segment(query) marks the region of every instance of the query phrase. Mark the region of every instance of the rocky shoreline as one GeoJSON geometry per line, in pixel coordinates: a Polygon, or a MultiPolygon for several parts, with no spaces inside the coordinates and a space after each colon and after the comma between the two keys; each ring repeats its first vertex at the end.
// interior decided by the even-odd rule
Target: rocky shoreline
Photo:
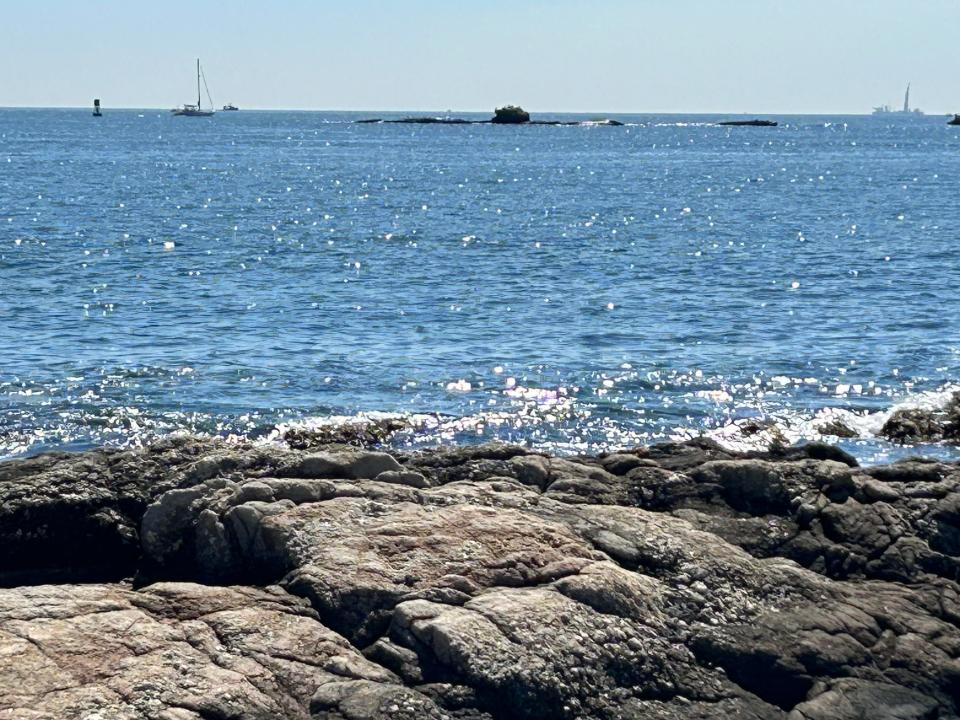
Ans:
{"type": "Polygon", "coordinates": [[[653,446],[597,457],[556,458],[509,445],[486,445],[391,453],[299,435],[285,447],[180,437],[139,449],[47,454],[0,464],[0,719],[203,720],[215,718],[462,718],[468,720],[555,718],[954,718],[960,706],[960,464],[914,459],[866,469],[838,448],[820,443],[739,455],[705,439],[653,446]]]}

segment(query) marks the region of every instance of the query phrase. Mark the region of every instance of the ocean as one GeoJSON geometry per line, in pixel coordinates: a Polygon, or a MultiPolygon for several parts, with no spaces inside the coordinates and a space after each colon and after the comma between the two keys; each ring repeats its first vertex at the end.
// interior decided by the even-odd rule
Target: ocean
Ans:
{"type": "MultiPolygon", "coordinates": [[[[410,426],[391,440],[398,447],[498,439],[561,453],[594,452],[704,434],[738,448],[769,439],[837,441],[866,464],[914,453],[960,458],[957,447],[892,445],[876,434],[893,409],[939,404],[960,382],[960,202],[960,130],[942,118],[780,117],[778,128],[719,127],[710,116],[615,115],[624,127],[356,124],[357,119],[400,114],[249,111],[179,119],[162,110],[119,111],[0,109],[0,457],[102,445],[130,446],[178,431],[271,440],[285,429],[366,417],[403,417],[410,426]],[[838,419],[856,436],[837,440],[821,429],[838,419]]],[[[536,119],[586,119],[535,112],[536,119]]]]}

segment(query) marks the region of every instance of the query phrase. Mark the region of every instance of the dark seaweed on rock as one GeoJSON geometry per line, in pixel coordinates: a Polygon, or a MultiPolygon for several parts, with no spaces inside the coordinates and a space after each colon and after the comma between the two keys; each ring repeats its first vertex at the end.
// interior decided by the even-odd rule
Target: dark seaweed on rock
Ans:
{"type": "Polygon", "coordinates": [[[409,422],[401,418],[384,418],[369,420],[360,420],[344,423],[303,427],[291,427],[282,433],[282,440],[293,449],[304,450],[319,448],[326,445],[338,444],[370,448],[379,447],[398,432],[412,427],[409,422]]]}
{"type": "Polygon", "coordinates": [[[559,458],[504,444],[390,453],[323,442],[327,437],[302,439],[304,450],[182,438],[139,450],[57,454],[0,463],[0,581],[13,586],[0,592],[0,719],[86,717],[180,720],[210,718],[460,718],[468,720],[671,718],[956,718],[960,667],[960,466],[916,459],[865,469],[837,448],[821,444],[738,455],[704,438],[591,457],[559,458]]]}

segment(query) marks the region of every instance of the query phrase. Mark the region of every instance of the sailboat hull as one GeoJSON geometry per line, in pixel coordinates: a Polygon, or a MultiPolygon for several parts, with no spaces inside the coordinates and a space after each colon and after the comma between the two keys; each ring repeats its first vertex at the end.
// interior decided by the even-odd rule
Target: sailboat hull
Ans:
{"type": "Polygon", "coordinates": [[[214,111],[183,109],[177,109],[172,111],[174,116],[199,117],[209,117],[214,115],[214,111]]]}

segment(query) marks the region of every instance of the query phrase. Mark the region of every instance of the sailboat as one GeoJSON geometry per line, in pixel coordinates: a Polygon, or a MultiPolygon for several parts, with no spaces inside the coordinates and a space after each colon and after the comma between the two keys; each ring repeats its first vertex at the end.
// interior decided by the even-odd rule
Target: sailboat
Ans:
{"type": "Polygon", "coordinates": [[[208,117],[214,115],[213,103],[206,85],[205,77],[203,77],[203,83],[206,90],[210,104],[210,109],[206,110],[201,107],[201,94],[200,87],[202,72],[199,59],[197,59],[197,85],[198,99],[196,105],[188,104],[184,104],[181,108],[176,108],[170,111],[176,116],[201,117],[208,117]]]}
{"type": "Polygon", "coordinates": [[[903,107],[902,110],[895,110],[887,105],[883,105],[873,108],[873,115],[904,115],[921,116],[925,114],[918,108],[910,108],[910,83],[908,83],[905,94],[903,107]]]}

